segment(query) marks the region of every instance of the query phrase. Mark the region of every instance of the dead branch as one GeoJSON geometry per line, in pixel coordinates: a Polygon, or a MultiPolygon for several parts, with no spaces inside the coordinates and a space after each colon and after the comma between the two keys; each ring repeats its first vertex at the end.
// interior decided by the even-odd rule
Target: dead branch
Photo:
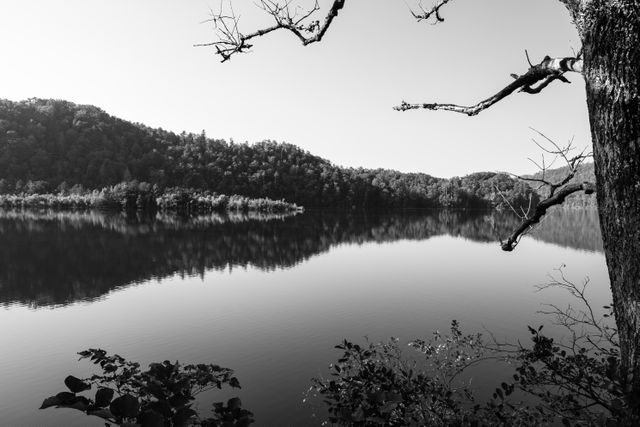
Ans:
{"type": "Polygon", "coordinates": [[[431,18],[435,18],[435,23],[443,22],[444,20],[440,14],[440,8],[447,4],[450,0],[441,0],[429,9],[425,9],[422,5],[422,1],[421,0],[418,6],[421,12],[417,13],[412,10],[411,11],[414,18],[419,21],[428,20],[431,18]]]}
{"type": "Polygon", "coordinates": [[[571,341],[568,345],[557,343],[577,354],[585,346],[602,354],[609,354],[615,351],[619,346],[616,328],[611,323],[613,314],[611,306],[602,306],[606,311],[602,316],[596,315],[596,311],[586,296],[586,289],[590,282],[587,276],[580,286],[571,281],[564,275],[564,264],[556,269],[554,274],[549,275],[550,282],[536,286],[538,292],[551,288],[557,288],[565,291],[575,298],[578,304],[578,309],[569,304],[566,308],[561,308],[554,304],[543,304],[549,309],[537,311],[541,314],[554,316],[553,324],[571,332],[571,341]]]}
{"type": "Polygon", "coordinates": [[[299,14],[290,10],[290,0],[282,3],[272,0],[260,0],[258,6],[274,18],[275,24],[269,27],[257,30],[248,34],[242,34],[238,28],[239,18],[230,6],[230,14],[225,14],[221,7],[219,12],[211,12],[211,18],[204,22],[213,22],[219,40],[213,42],[196,44],[195,47],[214,47],[217,54],[222,57],[222,62],[229,60],[233,54],[246,52],[253,46],[248,42],[253,39],[281,29],[290,31],[305,45],[321,41],[332,22],[344,5],[346,0],[335,0],[321,24],[319,20],[311,20],[311,16],[321,9],[317,0],[309,11],[299,14]]]}
{"type": "Polygon", "coordinates": [[[539,223],[546,213],[549,208],[553,206],[562,204],[568,195],[584,190],[585,194],[591,194],[597,190],[594,183],[587,182],[577,183],[569,184],[563,187],[553,195],[542,201],[538,204],[534,210],[533,215],[529,217],[508,237],[506,241],[500,241],[503,251],[512,251],[517,245],[522,235],[531,230],[535,224],[539,223]]]}
{"type": "Polygon", "coordinates": [[[486,99],[472,106],[463,106],[454,104],[426,103],[411,104],[404,101],[398,106],[393,108],[398,111],[405,111],[415,109],[443,110],[461,113],[473,116],[490,107],[506,97],[517,91],[533,94],[539,93],[553,81],[558,80],[568,83],[570,82],[564,77],[564,73],[568,71],[582,73],[583,60],[575,57],[551,58],[547,56],[538,64],[530,67],[526,73],[520,76],[512,74],[515,80],[497,93],[486,99]]]}
{"type": "Polygon", "coordinates": [[[500,241],[502,249],[506,251],[512,251],[517,245],[522,237],[532,231],[534,226],[539,223],[550,207],[562,204],[569,195],[583,190],[586,194],[592,194],[596,188],[594,183],[587,182],[577,183],[570,183],[585,160],[594,155],[584,149],[576,155],[572,156],[569,154],[575,149],[573,139],[570,140],[566,146],[562,147],[557,143],[538,130],[530,128],[544,139],[547,145],[539,142],[533,137],[532,141],[542,150],[542,159],[540,164],[530,159],[540,170],[540,175],[530,177],[511,175],[518,179],[539,184],[535,191],[546,188],[548,193],[546,198],[537,204],[532,215],[528,215],[531,209],[526,212],[519,213],[510,205],[511,210],[523,221],[517,229],[504,241],[500,241]],[[559,159],[563,159],[566,164],[567,172],[560,180],[553,182],[546,177],[547,170],[559,159]],[[549,164],[545,158],[545,154],[555,156],[549,164]]]}

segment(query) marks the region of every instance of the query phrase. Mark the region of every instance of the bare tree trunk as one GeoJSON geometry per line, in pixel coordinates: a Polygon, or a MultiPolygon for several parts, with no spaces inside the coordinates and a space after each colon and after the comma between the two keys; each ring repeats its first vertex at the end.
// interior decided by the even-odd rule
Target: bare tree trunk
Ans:
{"type": "Polygon", "coordinates": [[[612,1],[592,0],[588,5],[583,17],[584,72],[586,83],[587,99],[594,151],[598,203],[601,227],[613,298],[615,315],[620,337],[622,372],[626,382],[629,399],[636,417],[640,415],[640,108],[639,91],[640,69],[640,7],[637,0],[622,0],[612,1]]]}

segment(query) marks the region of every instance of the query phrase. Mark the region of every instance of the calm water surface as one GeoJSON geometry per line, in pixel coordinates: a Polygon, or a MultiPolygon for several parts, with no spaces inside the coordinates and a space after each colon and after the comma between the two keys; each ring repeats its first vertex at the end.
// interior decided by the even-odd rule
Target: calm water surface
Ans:
{"type": "MultiPolygon", "coordinates": [[[[62,409],[37,410],[43,399],[62,390],[65,375],[88,376],[92,371],[88,362],[77,362],[76,352],[96,346],[146,364],[165,359],[219,364],[235,370],[243,389],[203,396],[199,409],[208,409],[210,402],[238,395],[246,408],[253,410],[259,426],[318,425],[318,403],[302,403],[311,377],[328,373],[327,367],[339,353],[332,347],[344,338],[362,342],[364,335],[374,340],[398,337],[403,341],[428,336],[433,329],[446,329],[451,319],[457,319],[468,333],[486,328],[505,339],[527,339],[526,325],[545,322],[536,312],[547,301],[566,305],[570,298],[555,290],[536,292],[535,285],[545,283],[555,268],[565,263],[565,274],[574,281],[592,279],[588,293],[596,308],[609,302],[608,280],[595,211],[555,211],[532,237],[526,237],[513,253],[501,252],[496,242],[513,228],[517,221],[508,214],[473,212],[420,212],[389,214],[312,212],[291,216],[207,216],[187,220],[166,216],[146,218],[96,213],[0,212],[0,424],[10,426],[104,425],[99,419],[62,409]]],[[[491,372],[492,381],[501,372],[491,372]]]]}

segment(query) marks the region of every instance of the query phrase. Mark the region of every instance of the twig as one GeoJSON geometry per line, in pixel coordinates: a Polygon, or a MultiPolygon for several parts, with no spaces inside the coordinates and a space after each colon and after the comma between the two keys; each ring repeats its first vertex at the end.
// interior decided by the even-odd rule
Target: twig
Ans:
{"type": "Polygon", "coordinates": [[[436,23],[444,22],[444,18],[440,14],[440,8],[447,4],[450,0],[442,0],[438,2],[433,6],[429,9],[425,9],[422,4],[422,1],[419,2],[418,7],[420,9],[420,13],[417,13],[410,9],[413,17],[419,21],[427,20],[434,17],[436,23]]]}
{"type": "Polygon", "coordinates": [[[273,17],[275,24],[248,34],[242,34],[238,28],[239,18],[230,6],[231,13],[228,15],[223,12],[222,3],[219,12],[211,12],[211,18],[205,22],[213,22],[219,40],[193,45],[197,47],[214,47],[217,54],[222,57],[222,62],[229,60],[234,54],[248,52],[252,46],[249,41],[253,39],[281,29],[291,32],[305,45],[321,41],[332,22],[344,5],[346,0],[335,0],[322,23],[318,20],[309,20],[320,8],[318,1],[316,0],[313,7],[299,16],[297,11],[292,14],[289,7],[290,0],[281,4],[272,0],[261,0],[257,6],[273,17]]]}

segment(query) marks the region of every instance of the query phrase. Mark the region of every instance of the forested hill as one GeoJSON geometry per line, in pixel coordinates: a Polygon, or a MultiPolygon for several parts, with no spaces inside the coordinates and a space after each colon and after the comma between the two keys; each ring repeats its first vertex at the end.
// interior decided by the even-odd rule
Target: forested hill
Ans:
{"type": "Polygon", "coordinates": [[[160,188],[177,186],[221,193],[286,200],[307,206],[410,207],[488,207],[500,204],[504,195],[514,204],[528,204],[530,187],[505,175],[487,172],[447,180],[420,173],[404,173],[381,169],[343,168],[292,145],[265,141],[249,145],[208,138],[205,134],[175,133],[115,118],[97,107],[56,100],[30,99],[19,102],[0,100],[0,193],[31,193],[68,191],[73,188],[96,189],[126,181],[147,182],[160,188]]]}

